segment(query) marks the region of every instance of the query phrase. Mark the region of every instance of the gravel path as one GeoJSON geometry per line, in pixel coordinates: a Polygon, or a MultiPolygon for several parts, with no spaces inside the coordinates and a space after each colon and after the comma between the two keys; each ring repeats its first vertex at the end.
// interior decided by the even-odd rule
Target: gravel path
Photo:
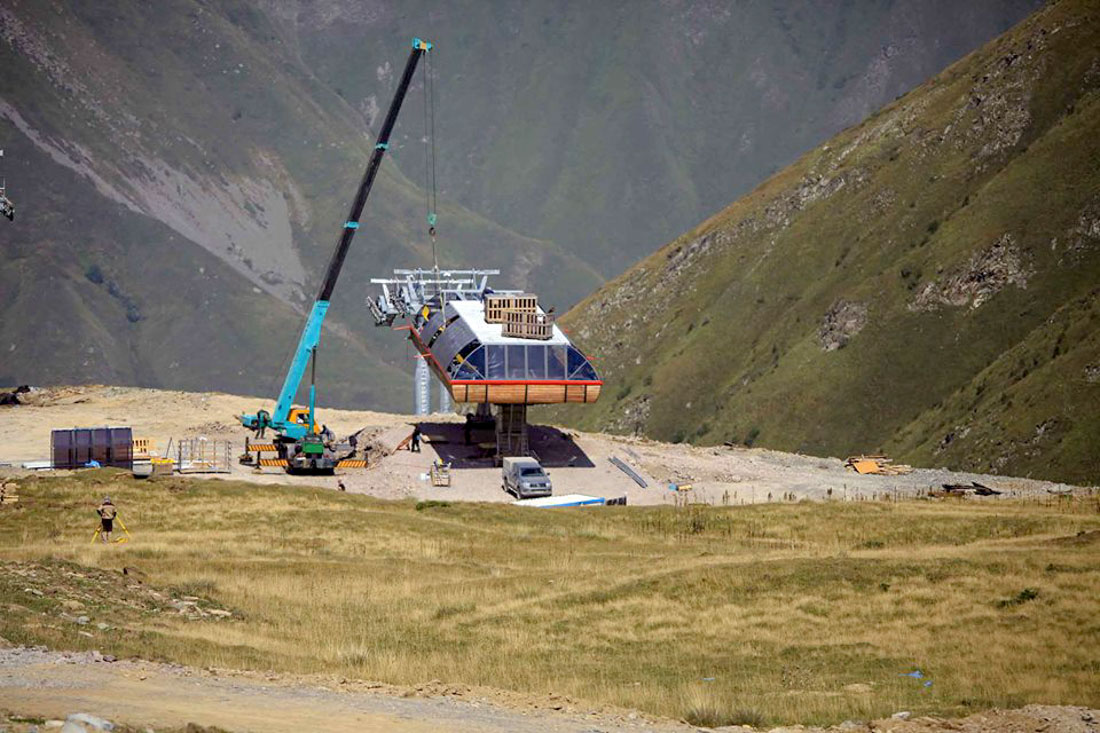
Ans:
{"type": "Polygon", "coordinates": [[[475,698],[459,700],[448,697],[422,697],[409,690],[402,696],[362,690],[337,689],[308,678],[207,671],[137,660],[108,662],[96,652],[66,653],[49,651],[44,648],[13,647],[0,650],[0,708],[24,714],[64,720],[71,713],[82,712],[138,727],[182,727],[191,722],[236,731],[392,731],[405,733],[446,730],[497,732],[547,731],[553,733],[608,731],[685,731],[691,728],[673,723],[654,723],[639,716],[635,719],[601,713],[516,710],[475,698]]]}
{"type": "MultiPolygon", "coordinates": [[[[339,683],[325,684],[318,678],[205,670],[134,660],[109,662],[97,652],[53,652],[41,647],[0,647],[0,709],[22,718],[35,717],[61,721],[78,712],[141,729],[182,729],[189,723],[235,731],[304,731],[417,733],[431,731],[590,733],[617,731],[679,733],[701,729],[670,721],[656,722],[638,714],[515,708],[471,696],[461,700],[445,696],[446,686],[429,685],[428,696],[422,696],[424,688],[408,690],[402,695],[357,688],[374,687],[366,683],[352,683],[352,690],[339,683]]],[[[889,718],[862,722],[849,721],[827,728],[796,726],[772,728],[770,733],[1027,733],[1033,731],[1068,733],[1100,733],[1100,711],[1083,707],[1030,705],[1014,710],[992,710],[953,720],[900,712],[889,718]]],[[[747,733],[752,730],[735,726],[714,730],[726,733],[747,733]]],[[[13,731],[39,730],[37,726],[14,724],[13,731]]],[[[0,713],[0,729],[9,730],[8,716],[0,713]]]]}

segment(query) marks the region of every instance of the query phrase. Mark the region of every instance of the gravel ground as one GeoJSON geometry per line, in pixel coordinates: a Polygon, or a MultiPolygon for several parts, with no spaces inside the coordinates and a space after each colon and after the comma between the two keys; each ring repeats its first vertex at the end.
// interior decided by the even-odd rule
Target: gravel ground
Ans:
{"type": "MultiPolygon", "coordinates": [[[[674,503],[679,492],[667,490],[670,483],[693,485],[688,501],[737,504],[803,499],[852,501],[912,496],[947,483],[979,482],[1005,492],[1004,497],[1051,497],[1051,493],[1078,489],[1045,481],[948,471],[944,469],[919,469],[905,476],[857,475],[836,458],[806,456],[762,449],[698,447],[532,425],[530,444],[550,472],[555,494],[578,493],[610,498],[626,496],[630,505],[674,503]],[[635,468],[648,485],[642,488],[609,462],[616,456],[635,468]]],[[[426,439],[422,452],[394,451],[416,422],[413,416],[323,408],[319,417],[340,437],[357,432],[370,446],[371,469],[342,469],[338,477],[292,477],[277,468],[255,469],[234,464],[231,474],[210,475],[266,483],[292,483],[336,487],[341,480],[348,491],[393,499],[409,498],[499,502],[514,500],[501,490],[501,473],[486,456],[491,431],[473,434],[473,446],[466,446],[461,418],[453,415],[428,417],[421,422],[426,439]],[[453,463],[453,485],[448,488],[431,487],[426,475],[434,460],[453,463]]],[[[5,424],[12,439],[0,446],[0,464],[47,457],[51,428],[78,425],[133,425],[135,436],[153,438],[162,449],[172,439],[201,436],[234,442],[233,456],[241,451],[246,433],[234,415],[263,406],[265,400],[215,393],[201,394],[121,387],[88,386],[39,390],[28,397],[29,405],[5,409],[5,424]]]]}

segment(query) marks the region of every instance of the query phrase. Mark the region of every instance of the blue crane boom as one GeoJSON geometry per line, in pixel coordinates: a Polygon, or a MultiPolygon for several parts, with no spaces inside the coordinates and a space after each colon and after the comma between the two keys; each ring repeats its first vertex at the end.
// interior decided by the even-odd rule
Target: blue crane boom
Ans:
{"type": "Polygon", "coordinates": [[[404,99],[421,56],[431,50],[433,44],[414,37],[410,55],[386,116],[380,129],[372,154],[349,213],[343,225],[339,242],[329,262],[319,294],[311,309],[277,400],[274,413],[269,416],[264,409],[255,414],[241,415],[242,424],[257,431],[270,426],[284,439],[298,440],[315,431],[314,416],[315,387],[311,384],[308,420],[305,425],[289,419],[294,399],[310,361],[315,358],[324,319],[329,307],[331,297],[351,243],[358,229],[362,212],[385,153],[389,146],[389,139],[404,99]]]}

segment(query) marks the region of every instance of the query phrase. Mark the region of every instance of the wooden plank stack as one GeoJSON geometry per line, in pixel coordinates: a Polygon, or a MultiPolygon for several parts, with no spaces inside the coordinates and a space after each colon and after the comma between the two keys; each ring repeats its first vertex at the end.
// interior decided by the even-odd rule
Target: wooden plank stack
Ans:
{"type": "Polygon", "coordinates": [[[537,296],[530,294],[490,294],[485,297],[485,322],[490,323],[504,323],[506,311],[521,311],[533,313],[537,312],[537,296]]]}
{"type": "Polygon", "coordinates": [[[890,476],[910,474],[913,470],[911,466],[904,464],[894,464],[892,459],[884,455],[857,455],[848,457],[845,465],[860,474],[886,475],[890,476]]]}

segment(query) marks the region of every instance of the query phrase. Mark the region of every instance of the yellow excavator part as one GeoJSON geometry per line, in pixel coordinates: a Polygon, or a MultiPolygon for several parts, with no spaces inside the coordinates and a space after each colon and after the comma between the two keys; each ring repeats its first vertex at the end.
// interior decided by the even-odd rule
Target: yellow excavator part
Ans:
{"type": "MultiPolygon", "coordinates": [[[[309,412],[308,408],[291,408],[288,414],[288,422],[299,425],[309,425],[309,412]]],[[[310,432],[316,434],[320,433],[315,422],[310,427],[310,432]]]]}

